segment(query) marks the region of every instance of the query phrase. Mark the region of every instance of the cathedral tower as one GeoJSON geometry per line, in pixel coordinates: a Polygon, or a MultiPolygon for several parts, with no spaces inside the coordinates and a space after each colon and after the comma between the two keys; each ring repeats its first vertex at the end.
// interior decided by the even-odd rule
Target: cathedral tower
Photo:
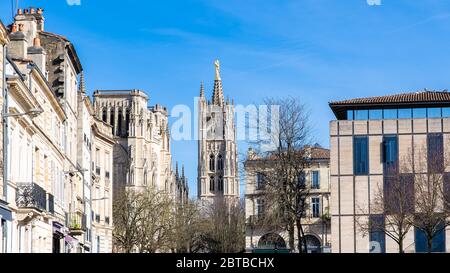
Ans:
{"type": "Polygon", "coordinates": [[[230,199],[239,199],[239,187],[236,136],[236,130],[234,122],[234,103],[230,103],[228,99],[225,102],[222,86],[222,81],[220,75],[220,66],[219,61],[215,61],[215,76],[214,87],[211,102],[205,98],[204,86],[202,82],[200,90],[198,123],[199,127],[198,158],[198,196],[201,201],[214,200],[214,198],[223,197],[230,199]]]}

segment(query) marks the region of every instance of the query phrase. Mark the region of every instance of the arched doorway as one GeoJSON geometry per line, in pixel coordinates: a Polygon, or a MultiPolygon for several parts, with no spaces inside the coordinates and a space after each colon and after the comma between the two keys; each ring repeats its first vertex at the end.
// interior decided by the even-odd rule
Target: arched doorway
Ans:
{"type": "Polygon", "coordinates": [[[307,235],[305,236],[307,247],[307,252],[310,253],[321,253],[322,251],[321,247],[321,243],[319,239],[316,236],[312,235],[307,235]]]}
{"type": "Polygon", "coordinates": [[[273,233],[269,233],[264,235],[259,239],[258,244],[258,248],[261,249],[286,249],[286,245],[285,241],[279,234],[273,233]]]}

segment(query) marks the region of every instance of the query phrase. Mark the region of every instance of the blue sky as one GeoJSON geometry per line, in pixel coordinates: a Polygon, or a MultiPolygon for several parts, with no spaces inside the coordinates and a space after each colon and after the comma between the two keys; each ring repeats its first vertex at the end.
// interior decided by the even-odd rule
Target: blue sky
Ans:
{"type": "MultiPolygon", "coordinates": [[[[65,0],[20,0],[22,8],[31,5],[45,8],[46,30],[67,36],[75,45],[84,67],[88,89],[142,89],[148,93],[152,104],[159,103],[171,108],[179,103],[193,106],[193,97],[198,95],[200,82],[204,81],[207,94],[211,95],[214,76],[214,59],[221,59],[224,92],[240,104],[259,103],[264,96],[294,96],[309,105],[317,141],[328,148],[328,121],[334,117],[328,107],[328,101],[426,89],[449,89],[450,69],[450,0],[382,0],[380,6],[369,6],[365,0],[213,0],[145,1],[81,0],[81,6],[68,6],[65,0]]],[[[172,142],[174,159],[185,163],[192,196],[196,196],[197,145],[195,141],[172,142]]],[[[0,17],[5,24],[11,23],[11,0],[3,0],[0,4],[0,17]]],[[[245,152],[247,145],[240,143],[241,152],[245,152]]]]}

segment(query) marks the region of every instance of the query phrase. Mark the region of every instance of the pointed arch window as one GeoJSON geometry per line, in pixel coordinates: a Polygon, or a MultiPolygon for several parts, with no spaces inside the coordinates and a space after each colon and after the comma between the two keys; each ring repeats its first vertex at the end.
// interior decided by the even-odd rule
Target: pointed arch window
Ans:
{"type": "Polygon", "coordinates": [[[211,176],[210,179],[209,184],[210,182],[210,191],[213,192],[215,191],[215,180],[213,176],[211,176]]]}
{"type": "Polygon", "coordinates": [[[224,184],[223,177],[221,176],[219,176],[218,185],[218,190],[219,192],[223,192],[224,188],[224,184]]]}
{"type": "Polygon", "coordinates": [[[218,165],[217,163],[218,167],[218,170],[223,170],[224,168],[224,160],[222,155],[219,155],[218,158],[218,165]]]}
{"type": "Polygon", "coordinates": [[[215,156],[212,154],[211,153],[209,160],[210,171],[215,171],[215,156]]]}
{"type": "Polygon", "coordinates": [[[143,179],[144,179],[143,183],[144,185],[148,185],[148,173],[146,169],[144,172],[144,175],[143,179]]]}

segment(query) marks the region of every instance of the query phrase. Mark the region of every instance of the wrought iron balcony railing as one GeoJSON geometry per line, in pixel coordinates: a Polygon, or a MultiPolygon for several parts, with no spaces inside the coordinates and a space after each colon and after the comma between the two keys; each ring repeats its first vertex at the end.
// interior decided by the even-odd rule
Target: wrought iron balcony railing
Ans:
{"type": "Polygon", "coordinates": [[[31,208],[43,211],[47,209],[47,194],[45,190],[41,187],[35,183],[18,183],[17,186],[16,203],[19,208],[31,208]]]}
{"type": "Polygon", "coordinates": [[[74,213],[70,213],[69,216],[69,228],[72,230],[86,230],[86,214],[74,213]]]}

